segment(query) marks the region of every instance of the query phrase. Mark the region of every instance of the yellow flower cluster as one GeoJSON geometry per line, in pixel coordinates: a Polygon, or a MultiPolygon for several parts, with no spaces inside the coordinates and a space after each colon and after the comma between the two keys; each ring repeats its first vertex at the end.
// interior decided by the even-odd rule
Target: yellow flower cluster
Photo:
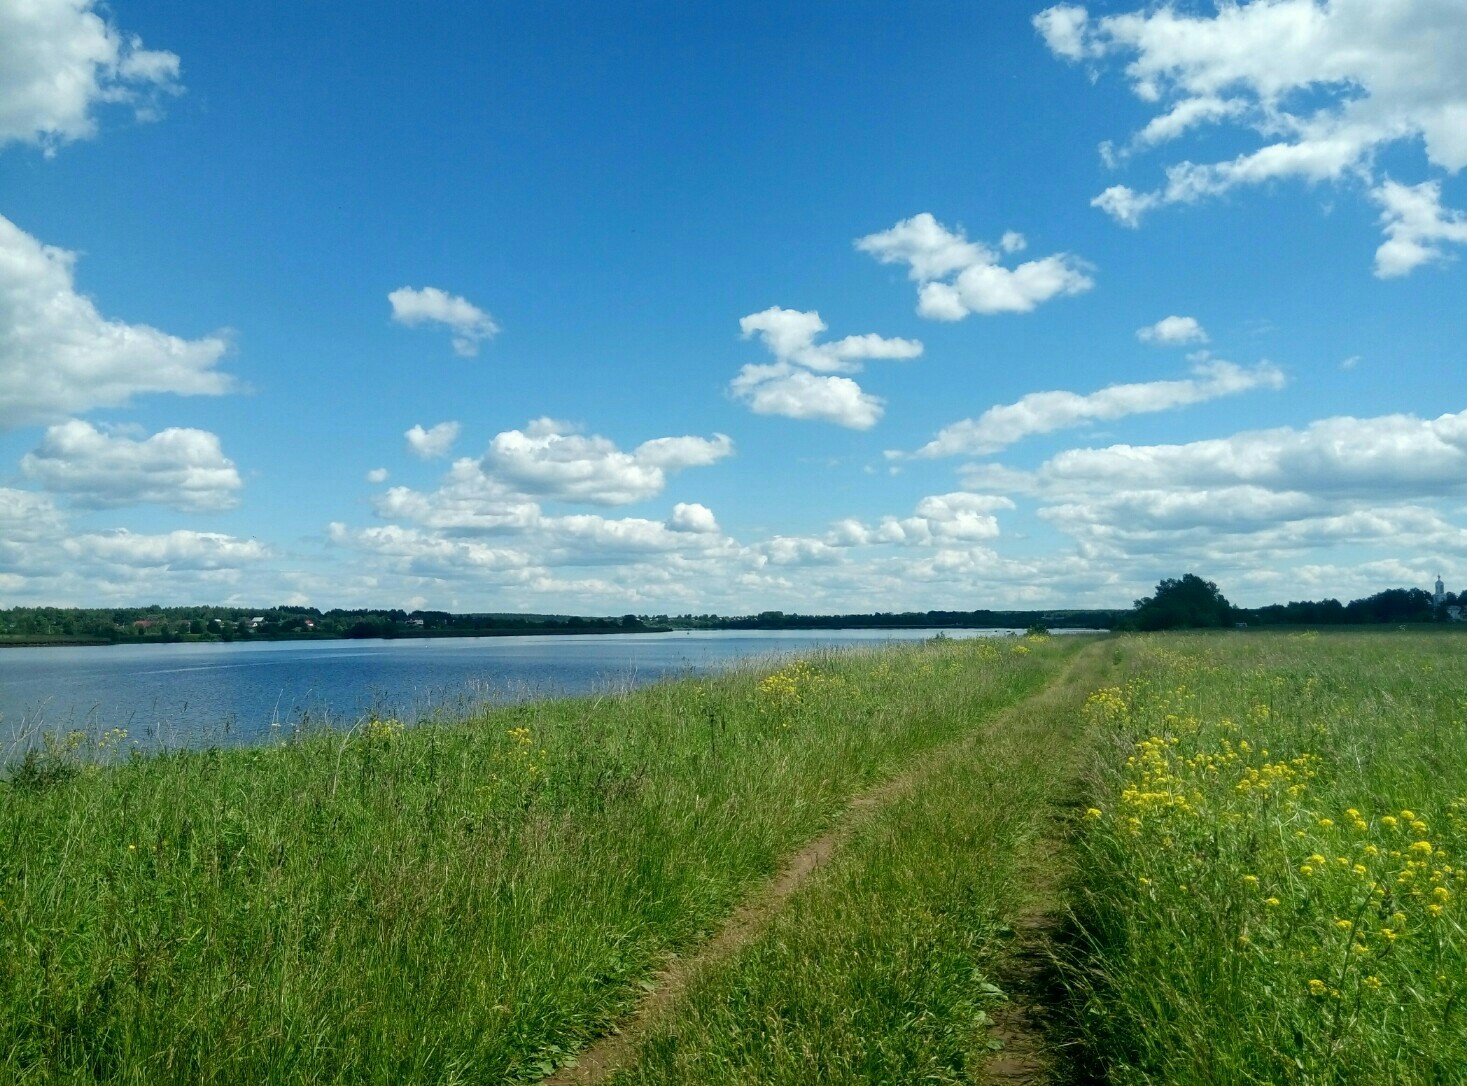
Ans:
{"type": "Polygon", "coordinates": [[[798,660],[760,680],[757,689],[757,697],[764,707],[778,714],[787,715],[804,705],[813,693],[836,684],[835,680],[822,674],[808,661],[798,660]]]}
{"type": "Polygon", "coordinates": [[[400,719],[394,718],[381,719],[374,714],[364,724],[364,734],[369,740],[380,741],[388,741],[405,730],[405,725],[400,719]]]}
{"type": "Polygon", "coordinates": [[[1115,786],[1116,818],[1109,819],[1093,806],[1084,821],[1120,838],[1129,882],[1142,895],[1134,907],[1191,910],[1179,897],[1203,895],[1236,922],[1236,946],[1268,967],[1293,971],[1308,996],[1325,1000],[1419,986],[1440,972],[1432,963],[1448,942],[1467,954],[1459,901],[1467,886],[1467,868],[1453,862],[1457,848],[1467,848],[1467,797],[1457,798],[1444,811],[1447,834],[1434,834],[1427,814],[1408,808],[1372,816],[1364,804],[1340,808],[1311,790],[1326,768],[1322,757],[1295,747],[1300,738],[1326,734],[1317,720],[1282,721],[1275,707],[1262,700],[1241,706],[1242,726],[1220,715],[1207,720],[1189,689],[1136,682],[1094,691],[1086,705],[1092,724],[1136,736],[1115,786]],[[1288,756],[1271,754],[1270,745],[1294,747],[1288,756]]]}
{"type": "Polygon", "coordinates": [[[525,726],[507,729],[506,735],[510,742],[509,749],[494,756],[496,771],[490,774],[490,785],[497,789],[508,787],[512,790],[532,787],[544,780],[546,769],[546,750],[537,747],[531,729],[525,726]]]}

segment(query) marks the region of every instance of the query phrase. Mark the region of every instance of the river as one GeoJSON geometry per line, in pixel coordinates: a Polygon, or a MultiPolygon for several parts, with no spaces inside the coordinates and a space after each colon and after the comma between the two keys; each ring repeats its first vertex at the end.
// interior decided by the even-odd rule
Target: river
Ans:
{"type": "MultiPolygon", "coordinates": [[[[370,712],[415,721],[434,714],[454,714],[484,703],[629,688],[673,675],[710,672],[747,658],[829,647],[931,638],[938,630],[688,631],[658,634],[320,641],[9,648],[0,650],[0,759],[35,742],[40,734],[83,730],[96,737],[115,727],[127,730],[126,745],[148,749],[259,743],[311,723],[347,727],[370,712]]],[[[996,636],[1020,631],[944,630],[951,637],[996,636]]]]}

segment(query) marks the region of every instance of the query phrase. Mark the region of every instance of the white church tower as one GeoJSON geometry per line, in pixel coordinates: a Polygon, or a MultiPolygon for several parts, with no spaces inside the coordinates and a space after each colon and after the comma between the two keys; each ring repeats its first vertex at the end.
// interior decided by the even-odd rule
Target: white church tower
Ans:
{"type": "Polygon", "coordinates": [[[1439,573],[1435,583],[1433,598],[1434,605],[1439,608],[1444,604],[1445,598],[1445,587],[1439,573]]]}

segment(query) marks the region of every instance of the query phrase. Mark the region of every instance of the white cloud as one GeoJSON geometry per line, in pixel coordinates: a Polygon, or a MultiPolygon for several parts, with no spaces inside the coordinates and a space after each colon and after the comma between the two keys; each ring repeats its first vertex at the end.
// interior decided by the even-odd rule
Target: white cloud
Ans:
{"type": "Polygon", "coordinates": [[[882,417],[885,402],[880,398],[865,392],[857,382],[847,377],[819,376],[785,365],[775,364],[764,366],[746,365],[729,386],[734,395],[745,401],[755,413],[829,422],[854,429],[869,429],[882,417]]]}
{"type": "Polygon", "coordinates": [[[481,462],[482,474],[508,492],[543,499],[604,505],[627,504],[653,497],[664,489],[667,474],[692,467],[709,465],[734,453],[732,439],[718,433],[711,439],[687,437],[653,439],[626,453],[605,437],[578,434],[569,424],[544,417],[529,424],[524,431],[510,429],[495,436],[481,462]]]}
{"type": "Polygon", "coordinates": [[[25,474],[49,490],[64,493],[78,506],[95,508],[150,503],[191,511],[222,509],[235,505],[242,482],[233,462],[224,456],[216,434],[191,428],[169,428],[140,441],[119,433],[100,430],[85,421],[73,420],[48,428],[39,447],[25,456],[20,464],[25,474]]]}
{"type": "MultiPolygon", "coordinates": [[[[999,254],[985,245],[969,241],[961,230],[954,234],[928,213],[923,212],[884,231],[856,239],[855,246],[885,264],[902,263],[909,265],[909,277],[918,284],[918,314],[933,319],[955,321],[974,313],[1028,312],[1052,298],[1084,292],[1094,286],[1082,261],[1065,252],[1008,268],[999,263],[999,254]]],[[[1007,254],[1026,247],[1024,236],[1011,232],[1005,234],[998,247],[1007,254]]]]}
{"type": "Polygon", "coordinates": [[[212,570],[232,568],[262,561],[270,556],[269,548],[255,539],[245,540],[219,533],[180,530],[159,534],[141,534],[119,529],[111,532],[82,534],[62,540],[61,548],[73,560],[152,570],[212,570]]]}
{"type": "Polygon", "coordinates": [[[673,531],[703,533],[716,533],[720,530],[713,512],[707,507],[699,503],[675,503],[672,515],[666,524],[673,531]]]}
{"type": "Polygon", "coordinates": [[[1283,373],[1266,361],[1248,369],[1226,361],[1205,359],[1193,366],[1194,377],[1178,380],[1112,385],[1086,395],[1061,390],[1030,393],[1014,403],[991,407],[976,419],[966,419],[943,428],[931,441],[911,455],[921,458],[991,454],[1031,435],[1047,433],[1097,420],[1111,420],[1131,415],[1164,411],[1261,388],[1277,389],[1284,386],[1283,373]]]}
{"type": "MultiPolygon", "coordinates": [[[[1137,97],[1159,110],[1112,162],[1134,151],[1163,145],[1203,125],[1226,123],[1251,128],[1262,144],[1229,160],[1209,163],[1177,162],[1166,168],[1166,183],[1148,192],[1113,185],[1092,202],[1125,225],[1136,227],[1144,215],[1162,205],[1194,203],[1235,189],[1287,178],[1324,183],[1374,175],[1376,154],[1396,142],[1420,140],[1430,165],[1454,174],[1467,165],[1467,68],[1459,60],[1467,51],[1467,7],[1454,0],[1254,0],[1248,3],[1219,3],[1214,15],[1191,15],[1168,4],[1092,19],[1082,6],[1062,5],[1040,13],[1033,22],[1054,54],[1067,60],[1098,64],[1115,57],[1127,58],[1125,73],[1137,97]]],[[[1432,241],[1461,240],[1451,229],[1456,222],[1425,212],[1422,232],[1392,234],[1377,259],[1378,275],[1403,274],[1439,253],[1432,241]]],[[[1397,213],[1403,192],[1373,192],[1385,208],[1388,228],[1410,215],[1397,213]]]]}
{"type": "Polygon", "coordinates": [[[871,527],[853,517],[837,521],[824,541],[833,547],[857,547],[883,545],[908,545],[935,546],[973,543],[998,538],[1000,531],[995,512],[1015,508],[1014,502],[1007,497],[966,492],[927,496],[918,502],[913,515],[901,518],[887,516],[871,527]]]}
{"type": "Polygon", "coordinates": [[[54,421],[97,407],[123,406],[134,396],[148,393],[221,394],[231,389],[230,379],[213,368],[227,350],[226,340],[218,335],[190,342],[143,325],[131,325],[103,318],[90,299],[76,292],[73,281],[74,253],[43,245],[0,215],[0,429],[54,421]]]}
{"type": "Polygon", "coordinates": [[[444,421],[426,430],[420,425],[416,424],[403,434],[410,452],[419,458],[430,459],[446,456],[459,436],[460,424],[456,421],[444,421]]]}
{"type": "Polygon", "coordinates": [[[1089,16],[1085,8],[1076,5],[1062,4],[1042,11],[1032,19],[1049,48],[1057,55],[1076,62],[1094,55],[1095,47],[1087,38],[1089,27],[1089,16]]]}
{"type": "Polygon", "coordinates": [[[92,107],[106,103],[131,105],[140,120],[153,118],[161,95],[179,93],[179,58],[171,52],[146,50],[137,36],[123,34],[95,13],[93,0],[0,0],[0,148],[10,142],[38,143],[50,153],[61,143],[92,136],[96,128],[92,107]]]}
{"type": "Polygon", "coordinates": [[[373,484],[379,484],[384,482],[390,477],[390,472],[385,468],[380,467],[371,469],[365,474],[366,481],[373,484]]]}
{"type": "Polygon", "coordinates": [[[427,493],[400,486],[393,487],[373,498],[374,512],[385,520],[406,519],[434,529],[459,532],[490,533],[520,530],[536,522],[541,514],[536,503],[518,494],[501,481],[486,475],[481,461],[471,458],[462,458],[454,462],[443,483],[437,490],[427,493]]]}
{"type": "Polygon", "coordinates": [[[1467,216],[1461,212],[1442,208],[1440,182],[1430,181],[1409,187],[1387,179],[1383,184],[1373,189],[1371,195],[1383,209],[1380,218],[1387,239],[1377,250],[1375,258],[1375,274],[1382,279],[1404,276],[1422,264],[1445,262],[1450,258],[1442,243],[1467,244],[1467,216]]]}
{"type": "Polygon", "coordinates": [[[851,378],[824,375],[836,372],[859,372],[865,359],[913,359],[924,351],[919,341],[868,334],[855,335],[820,344],[815,339],[828,328],[817,312],[772,308],[741,318],[740,325],[745,340],[756,335],[774,357],[774,363],[745,365],[730,384],[730,391],[757,413],[830,422],[855,429],[870,429],[883,414],[883,400],[867,393],[851,378]]]}
{"type": "Polygon", "coordinates": [[[1161,345],[1181,345],[1207,343],[1209,337],[1198,321],[1194,317],[1173,315],[1164,318],[1152,325],[1138,329],[1136,335],[1142,342],[1161,345]]]}
{"type": "Polygon", "coordinates": [[[1199,490],[1242,485],[1260,487],[1276,492],[1297,491],[1331,496],[1388,500],[1437,497],[1467,489],[1467,415],[1467,411],[1427,420],[1400,414],[1366,418],[1341,417],[1319,420],[1300,430],[1284,427],[1177,445],[1138,446],[1116,445],[1100,449],[1074,449],[1056,455],[1039,470],[1048,483],[1119,489],[1186,488],[1199,490]]]}
{"type": "Polygon", "coordinates": [[[822,541],[805,537],[776,536],[765,542],[755,546],[758,564],[771,564],[777,566],[815,566],[836,564],[843,560],[840,550],[822,541]]]}
{"type": "Polygon", "coordinates": [[[49,495],[12,488],[0,487],[0,573],[31,569],[42,557],[43,553],[54,552],[54,544],[65,531],[65,519],[49,495]]]}
{"type": "Polygon", "coordinates": [[[1037,516],[1076,541],[1076,560],[1098,575],[1102,571],[1140,587],[1180,568],[1203,568],[1220,581],[1234,575],[1266,600],[1294,590],[1282,576],[1292,562],[1318,562],[1325,551],[1340,550],[1364,563],[1389,554],[1467,556],[1467,531],[1450,521],[1439,505],[1467,494],[1467,411],[1428,420],[1406,415],[1318,420],[1306,427],[1247,432],[1185,444],[1074,449],[1055,455],[1033,472],[991,471],[969,473],[969,481],[1037,499],[1037,516]]]}
{"type": "Polygon", "coordinates": [[[792,363],[817,372],[857,372],[863,359],[912,359],[922,355],[923,347],[919,341],[868,334],[848,336],[831,342],[816,344],[814,339],[828,328],[816,311],[805,312],[773,307],[741,318],[740,327],[744,339],[757,335],[778,362],[792,363]]]}
{"type": "Polygon", "coordinates": [[[450,294],[436,287],[417,289],[405,286],[389,293],[388,298],[392,308],[392,320],[410,327],[428,322],[443,324],[452,330],[452,348],[461,357],[477,356],[482,341],[493,338],[501,329],[490,315],[460,296],[450,294]]]}

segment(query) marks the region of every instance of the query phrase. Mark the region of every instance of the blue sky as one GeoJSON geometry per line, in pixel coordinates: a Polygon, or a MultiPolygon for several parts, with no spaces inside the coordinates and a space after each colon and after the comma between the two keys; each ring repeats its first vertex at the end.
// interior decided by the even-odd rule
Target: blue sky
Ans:
{"type": "Polygon", "coordinates": [[[1126,605],[1165,576],[1202,573],[1240,603],[1355,595],[1467,573],[1463,248],[1467,246],[1467,10],[1456,0],[1257,0],[1244,4],[729,4],[354,5],[349,19],[329,5],[0,0],[0,601],[12,604],[235,603],[623,613],[1126,605]]]}

